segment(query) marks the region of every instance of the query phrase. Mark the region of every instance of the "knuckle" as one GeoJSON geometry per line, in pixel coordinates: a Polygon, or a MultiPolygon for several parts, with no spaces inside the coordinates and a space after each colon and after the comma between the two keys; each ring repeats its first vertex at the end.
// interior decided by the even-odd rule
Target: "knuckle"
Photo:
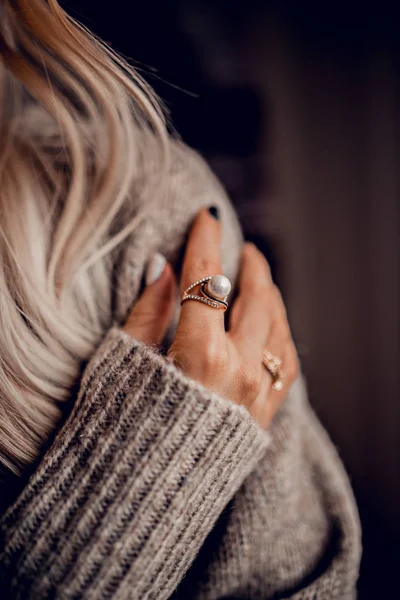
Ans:
{"type": "Polygon", "coordinates": [[[252,365],[244,365],[241,370],[239,374],[239,378],[241,393],[244,398],[248,398],[253,399],[257,396],[260,390],[261,382],[261,370],[257,369],[252,365]]]}
{"type": "Polygon", "coordinates": [[[180,369],[184,371],[186,366],[186,362],[182,356],[177,348],[173,345],[169,348],[168,354],[168,358],[170,362],[171,362],[180,369]]]}
{"type": "Polygon", "coordinates": [[[185,344],[180,343],[180,341],[175,339],[175,340],[168,350],[168,357],[170,361],[174,363],[177,367],[183,371],[188,373],[192,372],[193,368],[195,364],[194,358],[185,344]]]}
{"type": "Polygon", "coordinates": [[[227,362],[224,349],[219,344],[214,341],[210,341],[205,348],[202,357],[203,368],[206,373],[217,372],[215,373],[220,373],[224,372],[227,366],[227,362]]]}

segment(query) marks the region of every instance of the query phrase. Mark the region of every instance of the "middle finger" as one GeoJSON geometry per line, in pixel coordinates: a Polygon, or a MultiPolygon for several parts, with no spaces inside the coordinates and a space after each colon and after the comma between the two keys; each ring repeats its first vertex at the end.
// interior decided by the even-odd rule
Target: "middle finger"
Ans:
{"type": "MultiPolygon", "coordinates": [[[[203,209],[196,218],[191,229],[186,249],[183,265],[181,281],[181,294],[192,284],[205,277],[221,274],[220,242],[221,238],[220,223],[214,215],[216,210],[203,209]]],[[[180,326],[184,328],[196,326],[211,328],[221,328],[224,332],[224,310],[214,308],[196,300],[188,300],[183,303],[181,313],[180,326]]],[[[198,295],[200,291],[196,287],[191,293],[198,295]]]]}

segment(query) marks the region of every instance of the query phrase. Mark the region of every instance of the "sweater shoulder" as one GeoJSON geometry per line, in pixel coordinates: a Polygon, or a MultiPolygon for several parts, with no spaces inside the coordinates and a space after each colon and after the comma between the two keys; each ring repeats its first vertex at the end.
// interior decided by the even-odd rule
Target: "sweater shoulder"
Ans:
{"type": "Polygon", "coordinates": [[[190,187],[193,191],[197,191],[200,193],[205,190],[224,197],[229,202],[225,189],[222,184],[205,159],[200,152],[189,146],[181,140],[176,138],[171,138],[169,146],[170,152],[170,163],[169,174],[172,185],[177,184],[179,185],[184,184],[190,187]]]}
{"type": "Polygon", "coordinates": [[[238,221],[230,199],[224,186],[203,156],[197,151],[178,139],[171,138],[169,145],[169,164],[166,177],[166,184],[164,192],[159,198],[159,208],[174,218],[176,226],[186,228],[188,223],[193,219],[197,212],[206,206],[215,205],[220,209],[222,220],[226,224],[230,234],[238,236],[238,221]]]}

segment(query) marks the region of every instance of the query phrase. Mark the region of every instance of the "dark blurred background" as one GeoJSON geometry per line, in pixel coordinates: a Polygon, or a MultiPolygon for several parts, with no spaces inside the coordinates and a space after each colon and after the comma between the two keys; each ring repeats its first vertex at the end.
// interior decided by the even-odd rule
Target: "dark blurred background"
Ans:
{"type": "Polygon", "coordinates": [[[69,12],[133,61],[163,99],[182,138],[202,153],[223,182],[238,210],[247,238],[254,240],[269,257],[287,304],[291,324],[308,381],[312,403],[340,451],[352,481],[363,523],[364,552],[359,589],[360,600],[393,597],[398,587],[400,524],[400,377],[400,330],[399,323],[400,289],[399,102],[400,23],[394,3],[273,2],[252,0],[168,0],[163,3],[85,0],[67,0],[63,3],[69,12]]]}

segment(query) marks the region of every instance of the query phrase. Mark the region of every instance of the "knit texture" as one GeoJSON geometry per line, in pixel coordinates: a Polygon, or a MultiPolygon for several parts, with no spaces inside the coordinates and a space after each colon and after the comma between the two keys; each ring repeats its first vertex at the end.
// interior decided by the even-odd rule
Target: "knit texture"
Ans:
{"type": "Polygon", "coordinates": [[[129,238],[121,253],[115,303],[115,319],[84,370],[71,413],[18,497],[0,519],[0,597],[28,599],[154,599],[177,598],[210,600],[220,598],[252,599],[341,600],[354,597],[360,557],[360,525],[349,481],[333,445],[309,405],[303,378],[299,376],[267,433],[256,424],[246,410],[186,377],[159,353],[134,340],[119,327],[140,288],[140,280],[150,253],[159,249],[175,264],[190,220],[202,205],[217,204],[222,214],[224,272],[234,279],[242,235],[225,194],[201,158],[177,143],[169,190],[157,213],[129,238]]]}

